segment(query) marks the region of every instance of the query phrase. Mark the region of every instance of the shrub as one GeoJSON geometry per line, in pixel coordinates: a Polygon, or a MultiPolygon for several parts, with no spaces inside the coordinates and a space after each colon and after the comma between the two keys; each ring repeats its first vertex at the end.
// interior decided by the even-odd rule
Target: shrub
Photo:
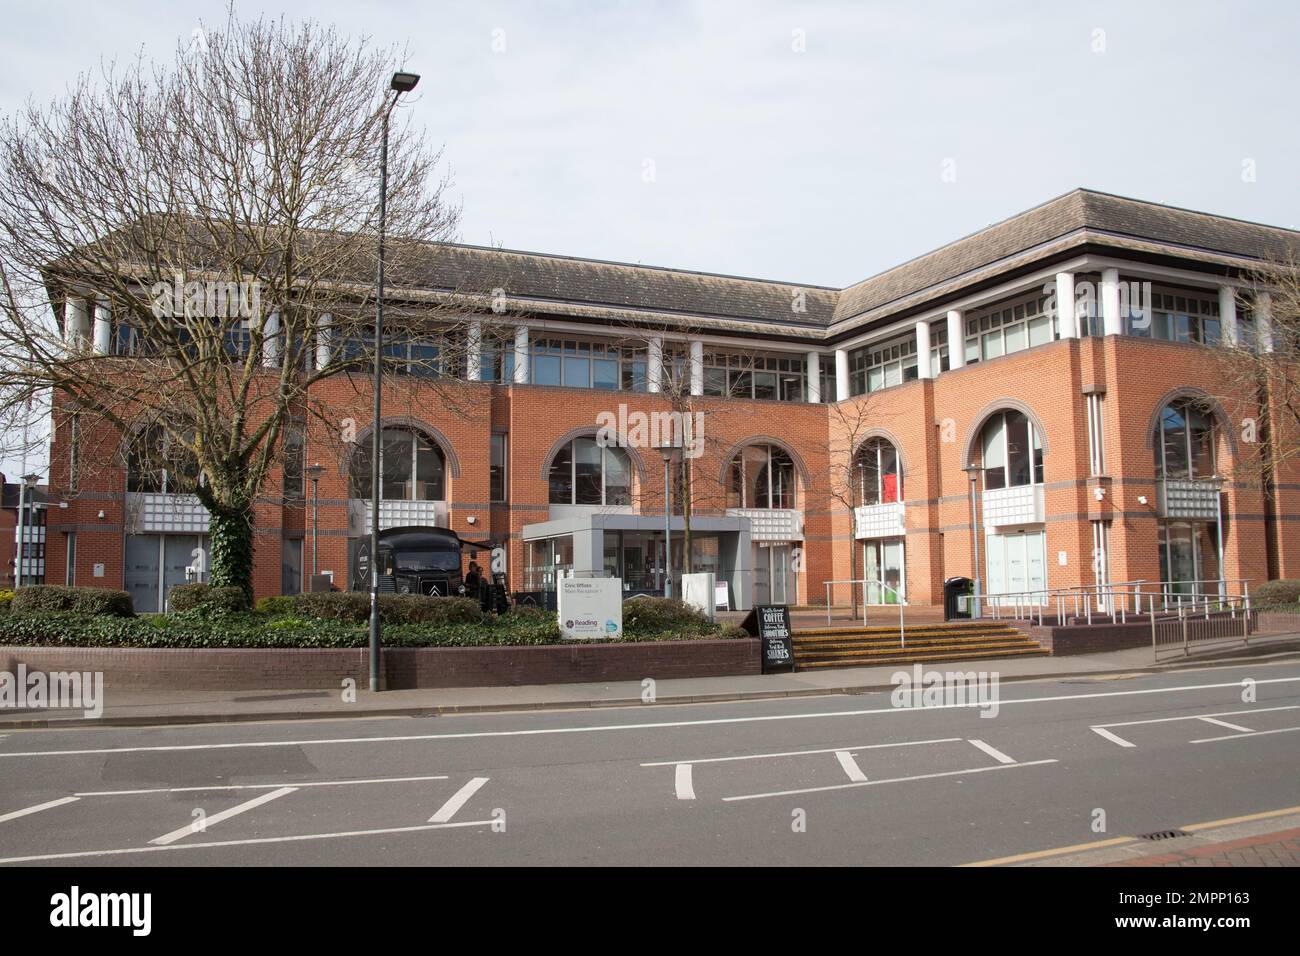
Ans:
{"type": "Polygon", "coordinates": [[[9,612],[14,595],[13,591],[9,589],[0,589],[0,613],[5,613],[9,612]]]}
{"type": "Polygon", "coordinates": [[[295,597],[290,595],[281,595],[277,596],[270,596],[259,599],[254,606],[254,612],[269,616],[280,616],[294,613],[294,607],[295,597]]]}
{"type": "MultiPolygon", "coordinates": [[[[463,623],[476,623],[481,619],[482,613],[477,601],[468,598],[397,594],[382,594],[379,598],[380,619],[384,624],[424,624],[436,626],[463,623]]],[[[294,598],[293,609],[296,616],[361,625],[369,620],[370,609],[368,592],[347,592],[304,593],[294,598]]]]}
{"type": "Polygon", "coordinates": [[[730,622],[722,625],[720,632],[717,636],[722,639],[738,639],[751,637],[748,631],[735,622],[730,622]]]}
{"type": "Polygon", "coordinates": [[[237,586],[215,587],[202,583],[174,585],[168,593],[168,609],[174,613],[183,613],[196,611],[233,613],[246,610],[247,606],[243,590],[237,586]]]}
{"type": "Polygon", "coordinates": [[[21,588],[13,594],[10,604],[13,614],[24,614],[54,612],[69,612],[81,615],[127,617],[134,616],[133,602],[130,594],[124,591],[86,587],[68,587],[52,585],[30,585],[21,588]]]}
{"type": "Polygon", "coordinates": [[[1295,605],[1300,601],[1300,579],[1280,579],[1266,582],[1258,586],[1251,596],[1253,606],[1260,607],[1295,605]]]}
{"type": "Polygon", "coordinates": [[[623,605],[623,617],[624,631],[629,634],[646,634],[664,632],[675,632],[705,634],[714,630],[714,626],[705,615],[679,600],[645,596],[638,596],[625,601],[623,605]]]}

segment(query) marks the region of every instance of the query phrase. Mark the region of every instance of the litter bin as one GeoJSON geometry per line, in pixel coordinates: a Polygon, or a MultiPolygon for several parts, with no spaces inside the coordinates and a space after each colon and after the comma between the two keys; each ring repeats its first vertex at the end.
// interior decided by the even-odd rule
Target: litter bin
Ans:
{"type": "Polygon", "coordinates": [[[970,618],[972,614],[974,587],[974,582],[971,578],[963,577],[954,577],[946,580],[944,584],[944,617],[945,621],[956,619],[970,618]]]}

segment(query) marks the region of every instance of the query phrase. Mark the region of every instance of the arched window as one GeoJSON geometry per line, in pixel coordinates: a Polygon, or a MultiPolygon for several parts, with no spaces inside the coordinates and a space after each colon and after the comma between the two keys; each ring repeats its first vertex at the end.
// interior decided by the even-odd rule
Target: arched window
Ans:
{"type": "Polygon", "coordinates": [[[196,460],[189,450],[171,437],[161,425],[152,424],[137,432],[129,447],[127,455],[127,488],[128,492],[179,494],[192,493],[199,480],[199,468],[196,460]]]}
{"type": "Polygon", "coordinates": [[[1024,413],[1012,409],[997,413],[988,420],[981,431],[980,441],[985,488],[989,490],[1043,483],[1043,454],[1041,440],[1033,423],[1024,413]]]}
{"type": "Polygon", "coordinates": [[[1203,404],[1194,399],[1186,398],[1173,401],[1164,408],[1159,419],[1154,444],[1155,473],[1157,479],[1191,479],[1211,477],[1216,474],[1215,450],[1216,434],[1212,415],[1203,404]]]}
{"type": "Polygon", "coordinates": [[[627,452],[620,447],[599,445],[594,437],[579,437],[562,447],[551,462],[549,473],[549,500],[550,504],[624,506],[631,504],[632,490],[632,471],[627,452]]]}
{"type": "Polygon", "coordinates": [[[896,502],[903,500],[902,479],[897,450],[891,442],[881,437],[873,437],[864,443],[855,457],[853,474],[854,490],[858,506],[868,506],[896,502]]]}
{"type": "Polygon", "coordinates": [[[793,460],[787,452],[773,445],[757,444],[746,447],[731,461],[727,507],[734,508],[789,509],[795,508],[796,492],[796,472],[793,460]]]}
{"type": "MultiPolygon", "coordinates": [[[[380,480],[381,499],[388,500],[440,501],[446,499],[444,457],[440,448],[425,435],[412,429],[385,428],[381,435],[380,480]]],[[[372,439],[367,438],[358,447],[350,462],[350,479],[353,498],[369,499],[372,495],[371,475],[372,439]]]]}

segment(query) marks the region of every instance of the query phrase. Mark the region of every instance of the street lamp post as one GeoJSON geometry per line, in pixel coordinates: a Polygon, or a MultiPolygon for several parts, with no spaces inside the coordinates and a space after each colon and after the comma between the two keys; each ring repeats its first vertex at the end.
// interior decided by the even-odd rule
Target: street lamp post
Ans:
{"type": "Polygon", "coordinates": [[[390,88],[393,92],[384,109],[382,121],[380,204],[379,208],[377,285],[374,344],[373,419],[371,478],[370,591],[369,650],[369,687],[372,692],[383,690],[380,662],[381,646],[381,632],[378,597],[379,575],[380,485],[382,359],[385,258],[386,200],[387,184],[388,134],[391,113],[401,95],[413,89],[420,79],[417,73],[397,72],[391,77],[390,88]]]}
{"type": "Polygon", "coordinates": [[[665,500],[664,504],[665,556],[664,597],[671,599],[673,594],[672,579],[671,550],[671,481],[670,468],[674,453],[677,449],[675,445],[667,444],[656,448],[661,454],[664,464],[664,472],[665,500]]]}
{"type": "Polygon", "coordinates": [[[970,496],[974,551],[974,589],[972,609],[972,617],[979,619],[982,615],[982,593],[980,537],[981,533],[977,503],[977,485],[980,468],[974,464],[970,464],[963,469],[968,475],[970,483],[970,496]]]}
{"type": "Polygon", "coordinates": [[[318,573],[318,482],[323,472],[323,467],[317,463],[304,469],[304,473],[312,485],[313,490],[312,499],[312,575],[314,580],[318,573]]]}

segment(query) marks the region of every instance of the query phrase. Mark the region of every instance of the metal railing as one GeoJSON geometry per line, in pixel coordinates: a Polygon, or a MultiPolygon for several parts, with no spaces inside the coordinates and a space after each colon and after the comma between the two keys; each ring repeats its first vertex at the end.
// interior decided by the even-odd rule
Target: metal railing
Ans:
{"type": "Polygon", "coordinates": [[[1127,623],[1129,616],[1141,616],[1148,613],[1176,611],[1180,607],[1197,606],[1208,601],[1249,600],[1249,579],[1216,579],[1199,581],[1154,582],[1142,580],[990,594],[983,597],[986,615],[999,619],[1027,620],[1042,625],[1048,614],[1053,612],[1056,624],[1075,623],[1093,624],[1097,619],[1109,622],[1127,623]]]}
{"type": "MultiPolygon", "coordinates": [[[[893,595],[898,609],[898,618],[900,642],[900,647],[905,647],[905,632],[904,609],[908,604],[906,598],[895,588],[878,580],[872,579],[848,579],[848,580],[825,581],[826,593],[827,624],[832,625],[832,612],[831,589],[832,585],[846,584],[855,586],[862,585],[865,593],[867,587],[879,588],[882,593],[887,592],[893,595]]],[[[868,622],[868,607],[888,607],[888,604],[880,605],[868,605],[864,598],[862,606],[862,622],[865,627],[868,622]]]]}
{"type": "Polygon", "coordinates": [[[1148,614],[1151,631],[1153,659],[1159,661],[1163,652],[1180,649],[1184,657],[1189,655],[1192,647],[1239,640],[1248,645],[1250,634],[1257,622],[1257,614],[1251,610],[1249,597],[1244,595],[1224,597],[1215,595],[1198,601],[1186,601],[1171,610],[1158,611],[1153,605],[1148,614]]]}

